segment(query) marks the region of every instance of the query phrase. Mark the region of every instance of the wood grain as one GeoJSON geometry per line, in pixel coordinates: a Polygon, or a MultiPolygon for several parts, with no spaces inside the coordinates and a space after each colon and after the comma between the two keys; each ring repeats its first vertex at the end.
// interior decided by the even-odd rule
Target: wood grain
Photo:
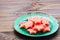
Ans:
{"type": "Polygon", "coordinates": [[[37,11],[42,12],[43,12],[53,16],[57,18],[59,21],[60,19],[60,0],[48,0],[50,1],[46,0],[39,0],[40,4],[43,4],[41,5],[42,7],[38,9],[40,10],[34,11],[26,11],[29,9],[25,9],[30,6],[30,4],[34,1],[38,1],[36,0],[31,1],[33,0],[0,0],[0,32],[6,32],[13,31],[13,24],[15,19],[19,16],[21,16],[21,14],[31,12],[39,12],[37,11]],[[42,6],[43,5],[45,6],[42,6]]]}
{"type": "Polygon", "coordinates": [[[45,37],[34,38],[32,37],[27,37],[23,35],[19,34],[15,31],[14,32],[13,26],[14,20],[18,17],[25,13],[34,12],[41,12],[46,13],[54,17],[58,20],[58,21],[60,25],[60,0],[0,0],[0,32],[3,32],[1,33],[0,34],[0,40],[5,40],[6,38],[6,40],[10,39],[8,40],[60,40],[60,26],[57,32],[49,36],[45,37]],[[28,11],[29,7],[31,7],[31,3],[34,1],[40,1],[38,2],[42,5],[40,5],[41,7],[36,11],[32,10],[34,11],[28,11]],[[4,39],[4,38],[5,38],[5,39],[4,39]]]}

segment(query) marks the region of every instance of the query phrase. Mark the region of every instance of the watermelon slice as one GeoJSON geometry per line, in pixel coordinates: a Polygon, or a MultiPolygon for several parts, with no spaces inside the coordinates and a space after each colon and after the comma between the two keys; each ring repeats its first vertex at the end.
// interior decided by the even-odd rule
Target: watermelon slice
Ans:
{"type": "Polygon", "coordinates": [[[27,29],[27,31],[31,34],[36,34],[38,32],[35,30],[31,29],[27,29]]]}
{"type": "Polygon", "coordinates": [[[45,32],[50,31],[50,27],[44,27],[46,28],[43,30],[41,31],[45,32]]]}
{"type": "Polygon", "coordinates": [[[45,19],[46,18],[41,18],[43,24],[46,25],[44,24],[49,24],[49,20],[45,19]]]}
{"type": "Polygon", "coordinates": [[[26,22],[22,23],[20,27],[22,28],[26,28],[27,29],[33,27],[33,22],[31,21],[26,22]]]}
{"type": "Polygon", "coordinates": [[[43,31],[42,29],[43,32],[50,31],[50,26],[48,25],[43,25],[44,27],[43,31]]]}
{"type": "Polygon", "coordinates": [[[20,25],[21,28],[25,28],[25,22],[22,22],[20,25]]]}
{"type": "Polygon", "coordinates": [[[41,24],[41,22],[40,17],[35,16],[31,16],[33,17],[28,18],[28,21],[32,21],[36,24],[41,24]]]}
{"type": "Polygon", "coordinates": [[[45,28],[44,27],[43,25],[36,25],[32,28],[35,30],[40,31],[45,28]]]}

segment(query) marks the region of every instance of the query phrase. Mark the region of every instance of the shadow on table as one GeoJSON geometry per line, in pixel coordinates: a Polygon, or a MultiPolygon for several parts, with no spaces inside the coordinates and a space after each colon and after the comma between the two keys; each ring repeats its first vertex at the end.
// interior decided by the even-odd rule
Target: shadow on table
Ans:
{"type": "Polygon", "coordinates": [[[14,30],[14,32],[15,36],[19,38],[19,39],[28,40],[51,40],[56,38],[58,31],[51,35],[42,37],[29,37],[18,33],[18,32],[14,30]]]}

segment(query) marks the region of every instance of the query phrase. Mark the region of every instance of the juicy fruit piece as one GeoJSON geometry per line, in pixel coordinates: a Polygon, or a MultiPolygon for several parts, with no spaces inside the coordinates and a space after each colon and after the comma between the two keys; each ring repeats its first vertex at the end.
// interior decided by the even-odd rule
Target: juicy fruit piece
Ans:
{"type": "Polygon", "coordinates": [[[33,27],[33,22],[31,21],[29,21],[25,23],[25,27],[26,29],[29,28],[33,27]]]}
{"type": "Polygon", "coordinates": [[[50,31],[50,27],[47,23],[45,26],[44,24],[44,29],[41,31],[45,32],[50,31]]]}
{"type": "Polygon", "coordinates": [[[50,27],[44,27],[46,28],[42,31],[45,32],[50,31],[50,27]]]}
{"type": "Polygon", "coordinates": [[[36,25],[32,28],[35,30],[40,31],[45,28],[44,27],[43,25],[36,25]]]}
{"type": "Polygon", "coordinates": [[[46,25],[44,24],[49,24],[49,20],[45,19],[46,18],[41,18],[43,24],[46,25]]]}
{"type": "Polygon", "coordinates": [[[35,25],[36,24],[41,24],[41,22],[40,17],[35,16],[33,17],[28,18],[28,21],[33,21],[35,25]]]}
{"type": "Polygon", "coordinates": [[[25,28],[25,22],[22,22],[20,25],[21,28],[25,28]]]}
{"type": "Polygon", "coordinates": [[[21,28],[26,28],[27,29],[33,27],[33,22],[31,21],[27,21],[29,22],[25,22],[21,24],[21,28]]]}
{"type": "Polygon", "coordinates": [[[31,29],[27,29],[27,31],[31,34],[36,34],[38,32],[35,30],[31,29]]]}

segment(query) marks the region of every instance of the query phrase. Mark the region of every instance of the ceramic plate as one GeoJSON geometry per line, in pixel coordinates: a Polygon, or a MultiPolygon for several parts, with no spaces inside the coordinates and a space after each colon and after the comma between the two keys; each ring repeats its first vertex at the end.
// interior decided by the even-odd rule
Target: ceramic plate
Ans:
{"type": "Polygon", "coordinates": [[[39,37],[46,36],[50,35],[54,33],[58,30],[59,25],[57,20],[53,17],[45,13],[37,12],[35,13],[28,13],[24,14],[16,19],[14,22],[14,29],[21,34],[25,35],[26,36],[35,37],[39,37]],[[42,33],[44,32],[39,32],[35,34],[30,34],[29,31],[28,33],[26,29],[20,28],[20,26],[19,26],[21,22],[27,21],[25,20],[30,17],[32,16],[37,16],[45,18],[49,20],[50,21],[49,26],[50,24],[50,30],[51,31],[47,32],[42,33]]]}

